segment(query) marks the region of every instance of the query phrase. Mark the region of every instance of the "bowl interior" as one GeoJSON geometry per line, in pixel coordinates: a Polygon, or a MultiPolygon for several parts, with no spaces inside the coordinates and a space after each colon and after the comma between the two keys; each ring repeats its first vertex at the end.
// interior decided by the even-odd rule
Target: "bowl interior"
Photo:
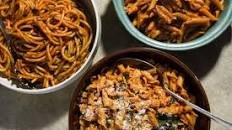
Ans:
{"type": "MultiPolygon", "coordinates": [[[[78,105],[80,103],[80,99],[82,92],[85,88],[90,82],[90,77],[94,75],[99,74],[102,70],[105,67],[114,65],[115,61],[117,61],[117,59],[125,57],[138,58],[148,61],[152,63],[157,63],[166,64],[172,68],[177,70],[185,75],[185,81],[190,93],[196,97],[196,104],[201,107],[209,111],[210,111],[210,109],[206,95],[204,90],[196,76],[193,73],[189,68],[177,59],[174,57],[168,54],[154,49],[144,48],[132,48],[134,49],[130,49],[118,52],[104,58],[96,64],[89,70],[87,72],[82,78],[77,86],[76,90],[75,90],[71,101],[69,113],[69,129],[72,130],[77,130],[74,126],[77,122],[77,127],[79,122],[78,121],[80,114],[79,108],[78,105]]],[[[209,130],[210,128],[210,120],[206,117],[205,116],[198,113],[199,117],[197,119],[195,130],[209,130]]]]}
{"type": "Polygon", "coordinates": [[[120,20],[128,32],[130,32],[130,34],[139,40],[147,45],[152,47],[166,50],[179,51],[188,50],[200,47],[205,45],[209,43],[216,38],[231,24],[232,20],[232,1],[230,0],[225,0],[225,8],[222,12],[218,21],[212,26],[209,29],[205,34],[191,41],[180,44],[173,44],[162,42],[152,39],[148,37],[142,33],[136,28],[134,27],[126,13],[124,9],[124,0],[113,0],[114,6],[117,14],[120,20]]]}
{"type": "Polygon", "coordinates": [[[64,81],[58,84],[51,87],[39,89],[25,89],[21,88],[17,82],[1,77],[0,78],[0,85],[15,91],[28,94],[41,94],[53,92],[65,87],[69,85],[73,82],[77,80],[87,69],[92,63],[93,58],[96,53],[96,52],[98,45],[99,36],[101,32],[100,27],[100,19],[97,13],[97,9],[95,3],[91,0],[79,0],[77,4],[77,5],[81,7],[82,11],[86,13],[89,21],[89,22],[92,28],[93,34],[93,39],[91,43],[89,52],[90,52],[86,60],[78,70],[74,74],[64,81]]]}

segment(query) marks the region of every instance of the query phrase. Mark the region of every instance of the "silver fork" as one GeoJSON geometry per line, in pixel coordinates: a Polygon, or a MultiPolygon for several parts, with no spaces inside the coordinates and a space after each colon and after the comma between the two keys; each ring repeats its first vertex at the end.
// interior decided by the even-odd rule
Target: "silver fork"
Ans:
{"type": "MultiPolygon", "coordinates": [[[[177,99],[192,107],[194,109],[200,113],[201,113],[210,118],[216,122],[222,125],[229,130],[232,130],[232,123],[221,118],[217,116],[216,116],[200,107],[194,104],[183,98],[177,94],[173,92],[169,89],[168,85],[163,79],[160,79],[164,82],[161,82],[164,89],[171,95],[177,99]]],[[[120,63],[125,65],[129,65],[141,67],[148,69],[151,68],[149,69],[155,68],[155,66],[148,62],[140,59],[132,58],[121,58],[115,63],[120,63]]],[[[159,76],[160,77],[162,78],[162,74],[159,70],[158,72],[159,76]]]]}

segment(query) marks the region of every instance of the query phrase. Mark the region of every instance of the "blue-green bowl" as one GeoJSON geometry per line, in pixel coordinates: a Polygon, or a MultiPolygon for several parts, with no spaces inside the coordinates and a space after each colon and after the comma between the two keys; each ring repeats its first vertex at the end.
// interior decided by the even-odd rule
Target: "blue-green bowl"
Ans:
{"type": "Polygon", "coordinates": [[[191,41],[180,44],[173,44],[162,42],[152,39],[148,37],[142,33],[136,28],[134,27],[126,13],[124,9],[124,0],[113,0],[114,6],[118,16],[120,20],[126,29],[128,31],[136,38],[147,45],[152,47],[161,49],[165,50],[180,51],[188,50],[200,47],[205,45],[209,43],[215,39],[226,30],[226,29],[232,22],[232,0],[225,0],[225,8],[221,14],[219,20],[212,26],[209,29],[205,34],[191,41]]]}

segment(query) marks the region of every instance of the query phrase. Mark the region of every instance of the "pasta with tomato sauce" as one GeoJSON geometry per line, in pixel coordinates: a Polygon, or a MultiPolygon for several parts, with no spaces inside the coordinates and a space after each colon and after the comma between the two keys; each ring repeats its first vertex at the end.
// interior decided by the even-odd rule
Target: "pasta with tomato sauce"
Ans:
{"type": "Polygon", "coordinates": [[[78,70],[85,61],[89,53],[90,46],[92,39],[92,29],[87,17],[82,7],[78,1],[75,3],[71,0],[0,0],[0,15],[5,25],[7,34],[8,34],[11,40],[10,46],[6,41],[1,32],[0,35],[0,71],[3,76],[12,79],[21,79],[19,80],[31,84],[35,84],[41,88],[51,87],[65,80],[78,70]]]}
{"type": "MultiPolygon", "coordinates": [[[[143,70],[131,67],[129,66],[119,65],[114,69],[110,69],[101,74],[92,77],[91,83],[86,88],[83,92],[82,95],[79,106],[80,114],[78,122],[73,124],[78,124],[76,129],[85,130],[175,130],[194,130],[195,123],[197,118],[196,114],[191,107],[178,101],[166,92],[162,85],[155,68],[151,70],[143,70]]],[[[191,95],[187,92],[185,83],[184,82],[184,77],[176,71],[171,69],[166,69],[162,73],[163,80],[168,83],[169,89],[178,94],[189,101],[193,99],[191,95]]]]}

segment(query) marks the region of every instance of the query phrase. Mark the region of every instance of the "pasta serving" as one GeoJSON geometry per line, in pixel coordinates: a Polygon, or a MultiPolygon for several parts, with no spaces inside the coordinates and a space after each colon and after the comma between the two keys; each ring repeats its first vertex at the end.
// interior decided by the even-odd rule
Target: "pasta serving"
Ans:
{"type": "MultiPolygon", "coordinates": [[[[79,124],[80,128],[76,129],[85,130],[175,130],[194,130],[194,128],[197,116],[194,112],[191,107],[184,104],[178,101],[168,94],[163,88],[160,83],[156,69],[148,70],[142,70],[122,65],[118,65],[116,69],[111,69],[102,74],[93,77],[90,84],[87,87],[82,94],[79,106],[80,111],[79,124]]],[[[169,85],[170,90],[178,94],[189,101],[192,97],[186,91],[183,76],[174,70],[166,69],[162,74],[163,78],[169,85]]]]}
{"type": "Polygon", "coordinates": [[[149,37],[156,40],[174,43],[180,43],[192,40],[204,34],[215,21],[217,21],[220,14],[224,7],[224,0],[124,0],[125,11],[130,18],[134,26],[149,37]]]}
{"type": "Polygon", "coordinates": [[[84,13],[80,7],[70,0],[0,0],[0,16],[3,20],[6,27],[6,30],[11,39],[11,44],[7,45],[2,34],[0,32],[0,71],[4,76],[11,78],[20,79],[31,84],[38,84],[42,87],[47,87],[55,85],[65,80],[78,70],[85,60],[88,55],[92,38],[92,30],[85,13],[84,13]]]}

